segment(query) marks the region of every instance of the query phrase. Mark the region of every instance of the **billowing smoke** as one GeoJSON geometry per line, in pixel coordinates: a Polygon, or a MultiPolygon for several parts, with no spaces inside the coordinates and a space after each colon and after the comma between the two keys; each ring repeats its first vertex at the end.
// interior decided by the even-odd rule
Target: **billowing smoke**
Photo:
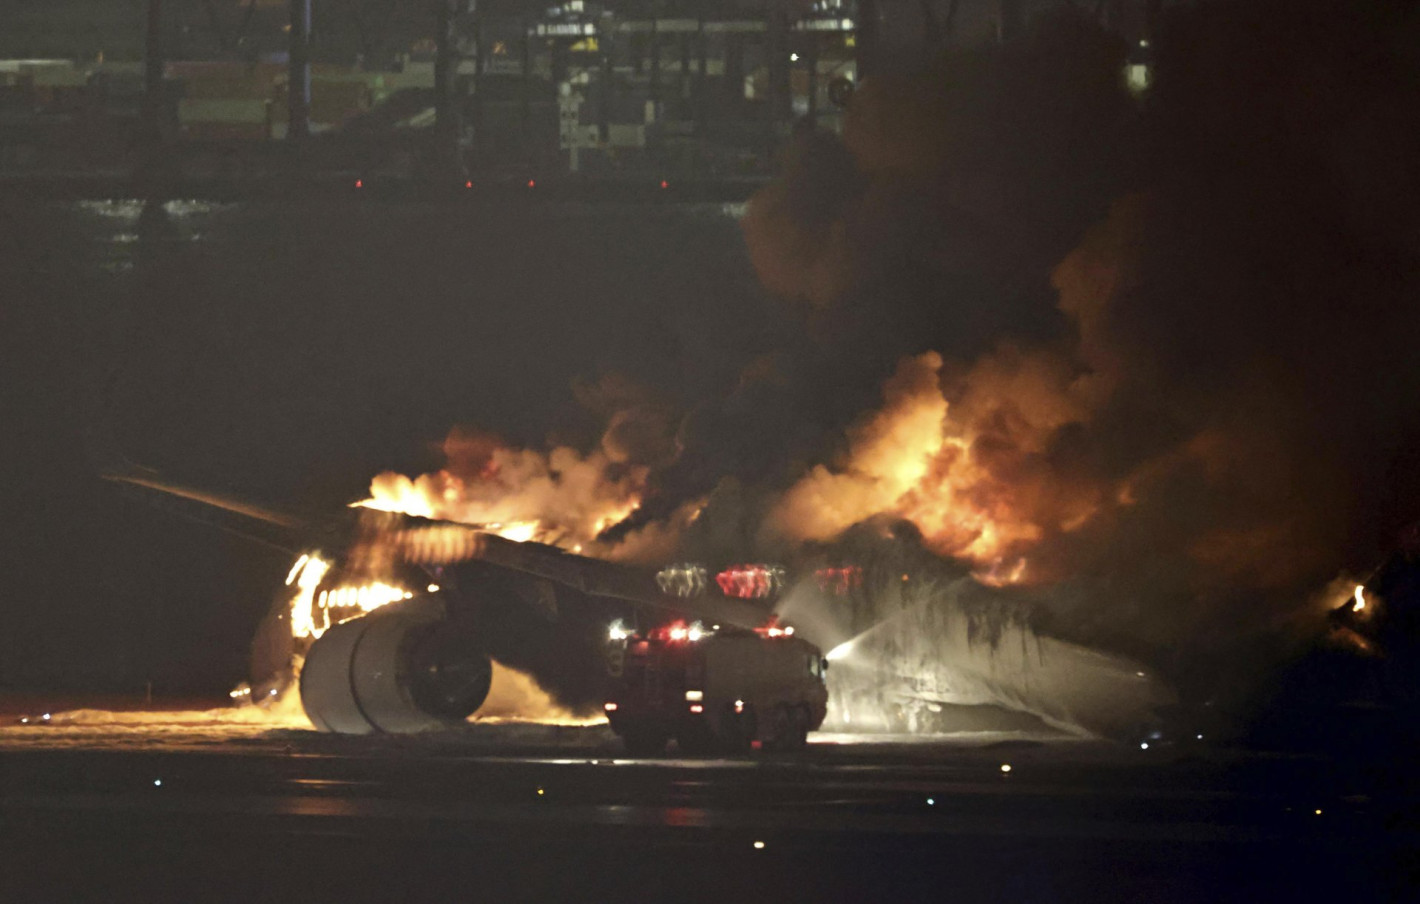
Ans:
{"type": "Polygon", "coordinates": [[[806,303],[811,324],[852,358],[868,340],[886,349],[866,318],[922,325],[887,382],[879,408],[858,417],[837,454],[812,463],[772,509],[765,531],[807,540],[829,540],[854,521],[885,512],[912,520],[931,549],[968,560],[985,576],[1052,587],[1045,618],[1057,633],[1161,658],[1178,673],[1215,667],[1205,660],[1316,610],[1312,592],[1342,572],[1363,573],[1376,564],[1404,525],[1420,516],[1420,374],[1415,211],[1396,202],[1416,176],[1401,162],[1420,148],[1420,130],[1402,87],[1416,74],[1396,35],[1415,35],[1416,20],[1396,4],[1342,12],[1327,4],[1207,4],[1181,12],[1156,38],[1155,87],[1142,109],[1130,109],[1118,78],[1124,51],[1077,19],[1043,22],[1032,39],[977,58],[959,57],[926,74],[869,84],[855,101],[842,145],[822,136],[805,139],[780,184],[755,199],[745,227],[765,284],[806,303]],[[983,285],[1000,303],[995,314],[979,308],[983,285]],[[1031,265],[1072,232],[1051,264],[1031,265]],[[1051,296],[1031,297],[1049,273],[1051,296]]]}

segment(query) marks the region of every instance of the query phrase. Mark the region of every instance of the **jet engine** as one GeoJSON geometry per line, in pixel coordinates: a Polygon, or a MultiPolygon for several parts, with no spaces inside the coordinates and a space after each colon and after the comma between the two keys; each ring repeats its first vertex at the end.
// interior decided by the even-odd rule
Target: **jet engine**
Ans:
{"type": "Polygon", "coordinates": [[[319,730],[346,734],[405,733],[436,729],[464,721],[483,704],[491,684],[491,660],[465,629],[446,619],[443,605],[437,598],[422,596],[385,607],[333,626],[310,646],[300,676],[300,698],[307,716],[319,730]]]}

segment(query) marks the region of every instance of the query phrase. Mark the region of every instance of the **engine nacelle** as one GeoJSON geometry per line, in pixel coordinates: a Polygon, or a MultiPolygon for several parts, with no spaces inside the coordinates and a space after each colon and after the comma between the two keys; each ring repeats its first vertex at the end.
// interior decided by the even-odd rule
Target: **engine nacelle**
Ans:
{"type": "Polygon", "coordinates": [[[491,684],[491,661],[470,635],[446,619],[443,605],[433,597],[421,597],[380,608],[369,614],[334,626],[315,641],[307,654],[300,678],[301,704],[313,724],[322,731],[351,734],[416,732],[447,727],[462,722],[482,705],[491,684]]]}

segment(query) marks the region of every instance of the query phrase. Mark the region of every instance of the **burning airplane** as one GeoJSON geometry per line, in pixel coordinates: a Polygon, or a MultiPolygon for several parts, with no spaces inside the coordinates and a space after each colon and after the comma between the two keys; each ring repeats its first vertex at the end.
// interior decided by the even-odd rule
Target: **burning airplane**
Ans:
{"type": "MultiPolygon", "coordinates": [[[[607,680],[607,625],[644,624],[687,616],[708,624],[756,628],[779,623],[832,653],[830,725],[857,730],[934,730],[922,713],[950,704],[993,703],[1037,715],[1050,724],[1080,733],[1124,734],[1138,728],[1170,694],[1159,678],[1131,661],[1063,643],[1035,632],[1019,599],[964,572],[942,585],[940,560],[921,549],[912,575],[885,583],[883,575],[907,566],[879,554],[871,568],[819,569],[736,562],[717,569],[689,561],[654,569],[591,557],[606,516],[589,514],[591,528],[527,519],[472,524],[433,517],[435,509],[422,501],[415,514],[394,510],[426,498],[410,481],[376,479],[377,495],[321,524],[172,483],[131,468],[108,477],[188,514],[287,550],[294,560],[253,643],[251,681],[232,693],[237,702],[269,705],[295,689],[310,722],[322,731],[353,734],[417,732],[459,723],[477,712],[490,692],[494,661],[529,674],[572,710],[593,710],[607,680]],[[378,496],[380,486],[404,487],[403,497],[378,496]]],[[[602,501],[623,511],[628,500],[616,496],[602,501]]]]}

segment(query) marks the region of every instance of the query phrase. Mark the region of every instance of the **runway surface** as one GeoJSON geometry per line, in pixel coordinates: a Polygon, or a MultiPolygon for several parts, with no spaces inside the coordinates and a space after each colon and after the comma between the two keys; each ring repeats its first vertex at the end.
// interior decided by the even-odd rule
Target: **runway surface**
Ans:
{"type": "Polygon", "coordinates": [[[1388,779],[1323,758],[1262,756],[1209,748],[1134,750],[1110,744],[996,732],[916,737],[819,735],[804,754],[721,758],[627,759],[606,727],[486,724],[420,737],[335,737],[217,713],[81,713],[0,728],[0,900],[540,900],[637,901],[1131,900],[1135,901],[1372,899],[1403,889],[1416,838],[1404,828],[1408,798],[1388,779]]]}

